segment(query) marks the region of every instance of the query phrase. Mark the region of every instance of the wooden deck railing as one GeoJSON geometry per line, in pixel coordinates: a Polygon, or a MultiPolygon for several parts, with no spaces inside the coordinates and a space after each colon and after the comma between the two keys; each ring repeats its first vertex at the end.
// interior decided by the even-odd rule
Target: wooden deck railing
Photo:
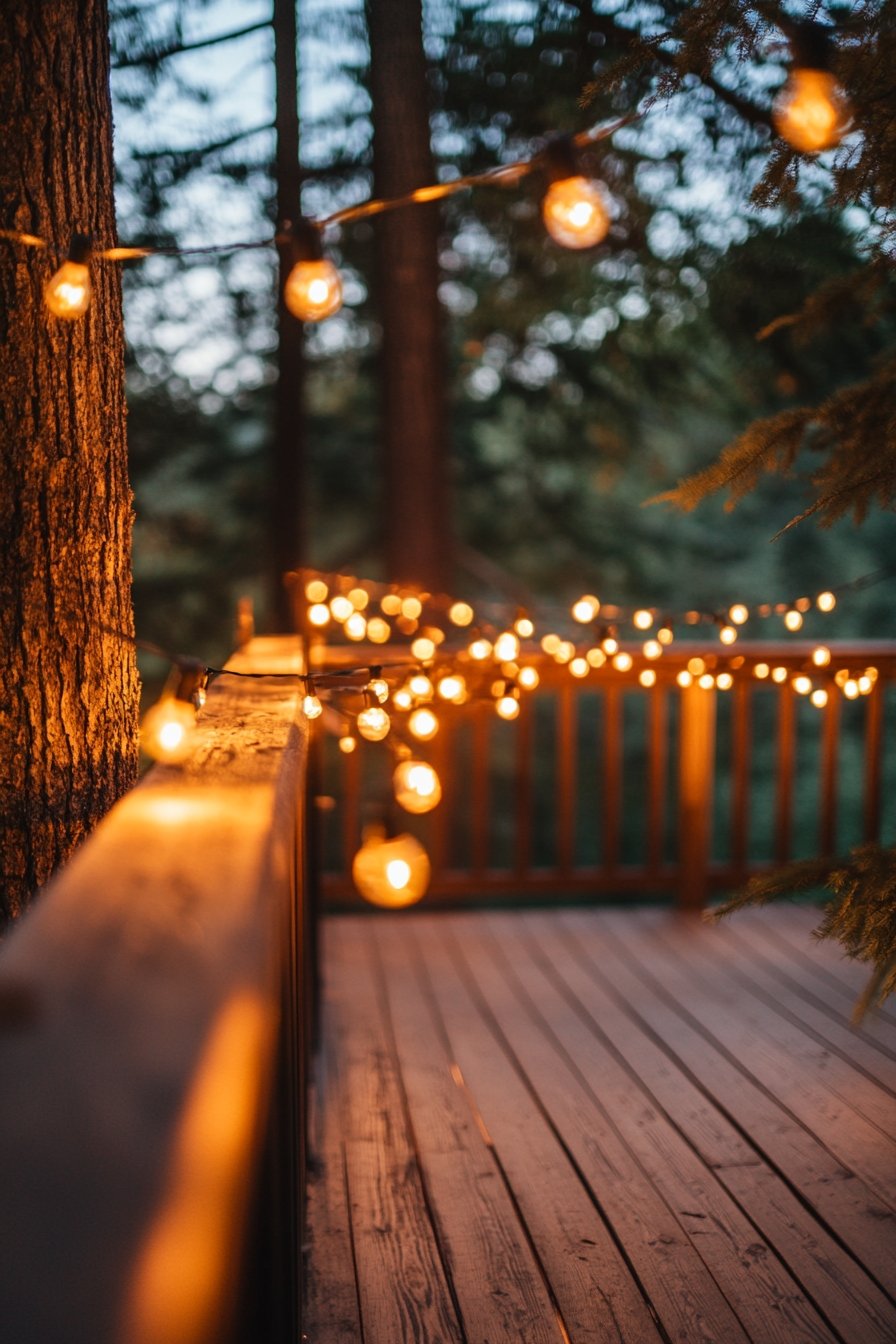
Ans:
{"type": "MultiPolygon", "coordinates": [[[[896,755],[891,744],[896,718],[896,643],[831,644],[832,660],[827,671],[877,669],[873,692],[847,701],[832,684],[826,707],[817,709],[788,684],[742,674],[727,691],[678,686],[677,677],[694,657],[712,658],[719,649],[679,644],[658,663],[655,687],[643,689],[635,674],[603,668],[578,681],[550,659],[539,660],[540,686],[523,697],[520,718],[506,724],[483,702],[445,711],[455,726],[414,751],[437,766],[444,791],[442,804],[426,818],[392,817],[423,840],[433,861],[432,898],[457,900],[499,893],[521,897],[543,893],[675,893],[683,906],[700,907],[711,890],[731,887],[759,869],[797,857],[846,851],[851,845],[896,832],[896,755]]],[[[349,873],[363,823],[389,795],[388,766],[379,747],[345,755],[326,745],[319,814],[324,892],[332,903],[354,903],[349,873]]],[[[737,647],[746,671],[761,663],[795,674],[811,667],[811,644],[742,644],[737,647]]]]}
{"type": "MultiPolygon", "coordinates": [[[[305,731],[297,722],[297,682],[222,678],[212,686],[193,755],[184,767],[156,768],[117,806],[6,941],[0,965],[0,1335],[17,1344],[198,1344],[216,1340],[298,1340],[304,1090],[313,979],[303,870],[305,731]]],[[[230,664],[239,670],[299,670],[297,640],[255,640],[230,664]]]]}

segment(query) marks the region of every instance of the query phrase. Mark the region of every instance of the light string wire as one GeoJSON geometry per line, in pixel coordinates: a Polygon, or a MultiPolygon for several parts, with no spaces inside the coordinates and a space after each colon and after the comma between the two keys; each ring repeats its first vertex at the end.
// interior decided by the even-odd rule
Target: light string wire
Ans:
{"type": "MultiPolygon", "coordinates": [[[[543,166],[545,155],[543,148],[527,158],[479,172],[424,186],[401,196],[389,198],[371,198],[308,221],[320,231],[416,204],[424,204],[443,199],[460,191],[481,186],[500,186],[513,185],[543,166]]],[[[91,258],[114,262],[144,259],[153,256],[178,256],[211,255],[258,249],[281,245],[289,240],[289,234],[279,230],[269,239],[185,247],[145,245],[141,246],[121,245],[91,250],[91,258]]],[[[567,137],[575,148],[584,148],[608,138],[624,127],[641,119],[645,114],[639,109],[609,123],[602,123],[567,137]]],[[[0,228],[0,238],[34,248],[45,249],[50,247],[48,240],[30,232],[0,228]]]]}

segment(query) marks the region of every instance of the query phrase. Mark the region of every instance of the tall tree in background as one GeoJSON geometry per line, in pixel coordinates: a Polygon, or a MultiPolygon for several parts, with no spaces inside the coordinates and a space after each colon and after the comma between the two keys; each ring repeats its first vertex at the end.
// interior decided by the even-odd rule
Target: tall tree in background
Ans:
{"type": "Polygon", "coordinates": [[[0,464],[0,631],[3,695],[0,747],[3,768],[0,806],[0,915],[14,917],[131,782],[136,770],[137,679],[132,648],[111,631],[132,632],[130,593],[131,500],[126,471],[121,303],[117,267],[105,267],[96,278],[92,303],[84,319],[69,323],[49,316],[41,301],[41,287],[66,251],[73,228],[92,233],[102,246],[115,240],[107,12],[103,0],[27,0],[0,8],[0,68],[2,72],[0,187],[5,227],[33,232],[50,241],[50,255],[4,245],[0,254],[0,422],[3,428],[0,464]]]}
{"type": "MultiPolygon", "coordinates": [[[[450,584],[450,546],[441,316],[438,294],[438,217],[435,204],[387,213],[377,220],[378,311],[382,325],[382,437],[384,448],[384,515],[386,560],[389,578],[444,591],[450,584]]],[[[368,0],[367,13],[370,46],[373,119],[374,185],[377,197],[397,197],[433,180],[434,170],[430,142],[429,107],[420,0],[368,0]]]]}

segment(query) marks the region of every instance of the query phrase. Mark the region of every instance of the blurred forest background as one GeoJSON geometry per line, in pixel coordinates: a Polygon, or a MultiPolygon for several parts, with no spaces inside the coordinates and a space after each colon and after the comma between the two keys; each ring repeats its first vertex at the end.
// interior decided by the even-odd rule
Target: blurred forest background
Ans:
{"type": "MultiPolygon", "coordinates": [[[[805,475],[771,476],[731,514],[717,498],[688,515],[644,501],[706,464],[756,417],[816,400],[861,377],[894,332],[885,315],[799,336],[786,328],[760,343],[755,333],[865,258],[874,224],[862,208],[833,209],[825,161],[803,161],[798,211],[758,207],[750,197],[768,161],[771,131],[745,121],[696,80],[588,154],[589,169],[606,183],[615,205],[609,240],[587,253],[564,252],[544,234],[535,182],[458,194],[440,208],[440,300],[444,317],[456,593],[481,593],[484,556],[536,595],[563,602],[588,589],[620,603],[710,606],[780,599],[839,585],[885,564],[893,523],[885,514],[820,530],[811,520],[771,539],[814,495],[805,475]]],[[[215,661],[230,651],[236,597],[253,595],[261,629],[272,629],[269,522],[277,342],[276,255],[272,249],[193,259],[156,257],[125,269],[130,454],[137,515],[134,550],[136,620],[142,637],[215,661]]],[[[269,237],[275,227],[273,35],[269,0],[114,0],[112,12],[119,232],[123,242],[188,245],[269,237]]],[[[439,179],[531,155],[547,136],[633,111],[637,92],[623,84],[601,97],[599,82],[619,29],[648,31],[660,7],[600,3],[607,24],[595,24],[591,4],[502,0],[433,0],[423,6],[432,145],[439,179]],[[595,80],[599,94],[582,109],[582,91],[595,80]]],[[[307,436],[303,449],[308,563],[383,577],[378,318],[373,224],[345,227],[332,250],[345,279],[345,306],[337,316],[305,333],[307,436]]],[[[302,0],[298,9],[302,211],[317,217],[372,193],[369,44],[362,0],[302,0]]],[[[855,593],[806,632],[874,637],[892,634],[890,584],[855,593]]],[[[750,73],[755,100],[766,106],[785,75],[786,45],[750,73]]]]}

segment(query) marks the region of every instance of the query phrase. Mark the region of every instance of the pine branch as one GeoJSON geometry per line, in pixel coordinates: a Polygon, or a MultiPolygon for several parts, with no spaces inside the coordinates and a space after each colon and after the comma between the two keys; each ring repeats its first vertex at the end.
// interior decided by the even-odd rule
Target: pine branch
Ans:
{"type": "Polygon", "coordinates": [[[270,27],[270,20],[263,20],[236,30],[214,35],[187,43],[172,43],[164,47],[150,48],[130,56],[125,55],[113,62],[112,69],[117,70],[146,66],[154,67],[172,56],[235,40],[270,27]]]}
{"type": "Polygon", "coordinates": [[[847,857],[812,859],[793,863],[756,877],[721,906],[706,914],[711,923],[750,906],[758,906],[824,887],[833,894],[814,933],[817,938],[839,941],[848,957],[871,964],[874,972],[854,1008],[853,1021],[858,1023],[869,1009],[878,1004],[896,989],[896,847],[884,848],[876,844],[866,844],[856,848],[847,857]]]}

